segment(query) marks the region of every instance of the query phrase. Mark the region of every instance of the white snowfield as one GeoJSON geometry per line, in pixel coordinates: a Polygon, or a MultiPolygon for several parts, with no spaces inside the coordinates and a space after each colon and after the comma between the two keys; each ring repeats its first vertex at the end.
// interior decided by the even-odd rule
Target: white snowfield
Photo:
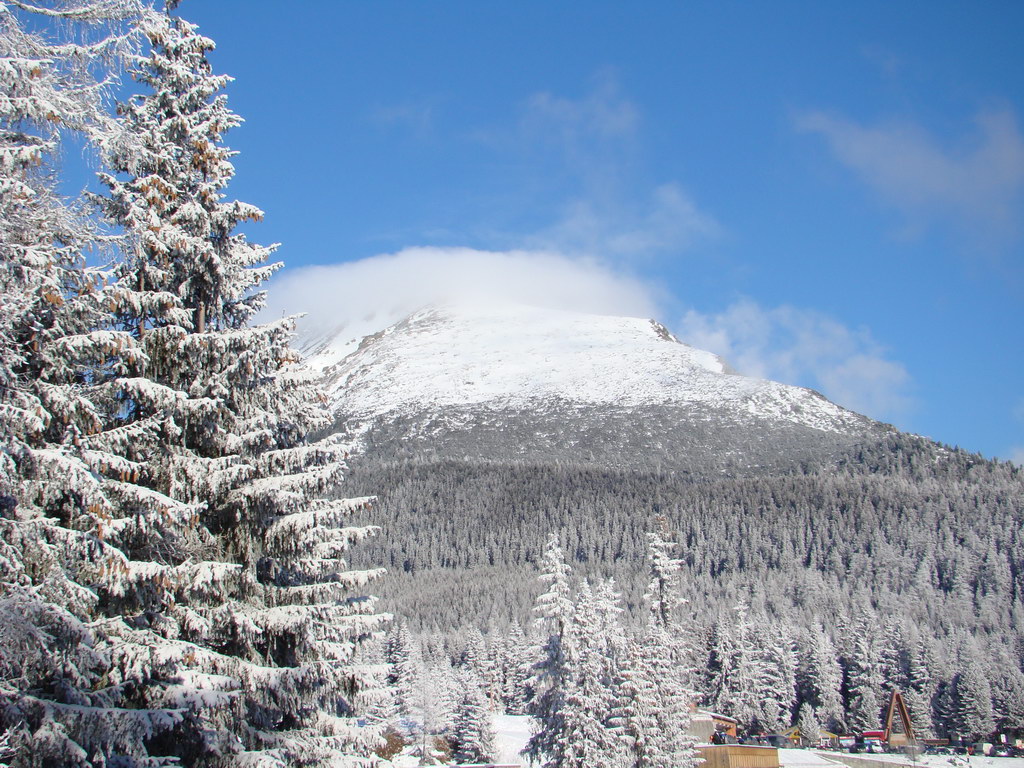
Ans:
{"type": "Polygon", "coordinates": [[[822,430],[844,432],[862,429],[865,419],[832,403],[810,390],[734,374],[716,355],[685,345],[653,320],[591,315],[512,304],[456,304],[422,310],[381,332],[364,338],[357,348],[339,338],[323,342],[308,360],[311,366],[323,372],[336,412],[360,419],[435,411],[449,407],[478,407],[502,410],[562,405],[633,407],[649,405],[708,405],[754,416],[781,419],[822,430]]]}
{"type": "MultiPolygon", "coordinates": [[[[846,766],[853,766],[862,762],[867,768],[878,763],[890,763],[894,766],[916,766],[920,768],[1024,768],[1024,758],[989,757],[981,755],[968,756],[920,755],[913,761],[905,755],[882,753],[880,754],[850,755],[843,754],[846,766]]],[[[835,759],[835,753],[824,752],[820,753],[809,750],[799,750],[781,749],[780,754],[780,764],[785,768],[789,766],[804,768],[794,756],[798,753],[813,754],[824,760],[830,760],[839,764],[835,759]]]]}
{"type": "MultiPolygon", "coordinates": [[[[898,766],[918,766],[922,768],[1024,768],[1024,758],[992,758],[979,756],[965,757],[952,758],[948,756],[922,755],[913,763],[904,756],[893,754],[871,754],[862,757],[866,765],[871,765],[872,761],[892,763],[894,768],[898,766]]],[[[508,765],[519,764],[525,767],[530,764],[520,753],[525,746],[531,734],[532,718],[525,716],[495,715],[494,720],[496,739],[497,763],[508,765]]],[[[835,753],[821,752],[809,749],[778,749],[780,768],[850,768],[835,759],[835,753]]],[[[859,756],[843,755],[847,758],[859,756]]]]}
{"type": "Polygon", "coordinates": [[[495,731],[496,763],[507,765],[528,765],[528,760],[521,753],[531,736],[532,718],[528,716],[516,715],[495,715],[494,720],[495,731]]]}

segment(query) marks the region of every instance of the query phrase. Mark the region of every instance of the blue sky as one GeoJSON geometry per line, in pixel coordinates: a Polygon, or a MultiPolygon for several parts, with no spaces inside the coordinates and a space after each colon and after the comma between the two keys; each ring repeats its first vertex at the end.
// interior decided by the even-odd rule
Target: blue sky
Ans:
{"type": "Polygon", "coordinates": [[[250,235],[263,242],[280,241],[287,270],[271,289],[275,312],[309,310],[316,318],[368,311],[369,299],[390,311],[448,285],[464,290],[523,290],[519,298],[629,313],[651,311],[685,340],[721,353],[740,371],[817,388],[835,401],[908,430],[991,456],[1024,460],[1024,118],[1024,6],[1019,3],[883,2],[402,2],[187,0],[180,11],[216,41],[215,68],[235,77],[228,101],[247,122],[228,137],[239,153],[232,194],[264,208],[268,217],[250,235]]]}

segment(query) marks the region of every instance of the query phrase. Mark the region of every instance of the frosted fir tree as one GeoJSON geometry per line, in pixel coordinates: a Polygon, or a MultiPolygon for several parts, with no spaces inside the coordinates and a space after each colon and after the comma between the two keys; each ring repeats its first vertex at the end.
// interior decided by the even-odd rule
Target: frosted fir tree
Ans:
{"type": "Polygon", "coordinates": [[[812,625],[809,635],[809,648],[805,650],[806,656],[799,664],[800,673],[803,678],[801,686],[806,703],[810,703],[820,725],[835,733],[841,733],[845,730],[844,723],[844,712],[841,693],[842,679],[842,669],[839,663],[837,651],[831,639],[820,624],[812,625]]]}
{"type": "Polygon", "coordinates": [[[891,619],[885,622],[879,654],[879,671],[882,681],[882,692],[890,691],[894,688],[904,692],[909,686],[909,654],[906,638],[906,629],[902,621],[897,619],[891,619]]]}
{"type": "Polygon", "coordinates": [[[569,632],[573,638],[568,656],[567,674],[564,680],[564,701],[561,713],[561,729],[555,736],[555,757],[546,764],[558,768],[615,768],[622,765],[628,754],[628,744],[618,705],[617,659],[612,655],[620,642],[609,633],[615,629],[615,623],[608,611],[607,596],[593,591],[586,580],[581,587],[569,632]]]}
{"type": "Polygon", "coordinates": [[[622,675],[623,727],[630,740],[630,764],[638,768],[695,768],[700,761],[694,746],[694,740],[689,731],[693,693],[680,684],[678,671],[670,655],[671,641],[665,629],[654,624],[632,643],[622,675]]]}
{"type": "Polygon", "coordinates": [[[483,692],[491,706],[494,706],[499,697],[499,689],[497,677],[497,671],[493,663],[483,634],[476,625],[471,625],[466,634],[465,643],[461,663],[470,670],[475,678],[480,682],[483,692]]]}
{"type": "Polygon", "coordinates": [[[148,493],[134,482],[138,468],[109,446],[125,439],[119,420],[110,418],[108,378],[143,359],[131,336],[110,327],[108,304],[100,288],[102,271],[85,266],[85,253],[97,241],[92,226],[54,191],[57,179],[50,161],[67,133],[99,141],[111,125],[103,110],[102,76],[134,45],[133,27],[145,10],[136,2],[82,0],[60,4],[25,2],[0,4],[0,288],[6,302],[0,335],[0,629],[0,717],[10,729],[15,765],[45,764],[75,766],[102,764],[109,759],[125,766],[164,764],[168,741],[189,744],[201,739],[201,727],[160,672],[172,665],[157,650],[165,642],[155,615],[133,626],[121,618],[118,604],[141,603],[154,585],[148,575],[161,568],[150,562],[133,561],[109,523],[122,514],[127,500],[148,493]]]}
{"type": "Polygon", "coordinates": [[[689,677],[685,650],[680,639],[684,635],[677,609],[681,603],[679,578],[682,560],[671,557],[670,553],[677,545],[666,540],[662,531],[649,534],[648,558],[650,577],[645,599],[648,610],[648,622],[641,635],[630,643],[623,665],[620,692],[623,729],[628,738],[630,764],[638,768],[693,768],[699,761],[689,729],[691,718],[690,710],[694,695],[687,685],[689,677]]]}
{"type": "Polygon", "coordinates": [[[848,716],[847,721],[850,728],[856,731],[861,731],[879,728],[881,721],[883,705],[881,695],[883,686],[879,660],[880,654],[867,616],[861,616],[857,621],[847,661],[848,716]]]}
{"type": "Polygon", "coordinates": [[[735,615],[733,623],[725,625],[718,635],[716,653],[722,664],[713,694],[712,705],[718,712],[725,713],[737,719],[744,728],[756,727],[761,712],[760,687],[764,676],[763,663],[755,643],[754,625],[748,616],[748,609],[745,603],[740,603],[734,609],[735,615]]]}
{"type": "Polygon", "coordinates": [[[569,576],[570,570],[558,541],[557,535],[553,534],[547,542],[541,564],[540,580],[548,587],[537,598],[535,608],[537,629],[542,638],[541,659],[536,665],[529,684],[534,694],[527,707],[527,714],[535,718],[536,728],[523,752],[531,761],[537,761],[547,768],[562,768],[565,748],[563,736],[565,731],[564,710],[571,662],[574,653],[572,627],[574,607],[569,576]]]}
{"type": "Polygon", "coordinates": [[[963,638],[958,649],[960,671],[953,678],[951,685],[951,695],[953,706],[950,730],[965,740],[976,741],[992,733],[995,727],[995,722],[993,717],[991,684],[981,664],[977,644],[970,638],[963,638]]]}
{"type": "Polygon", "coordinates": [[[935,729],[932,708],[932,701],[935,694],[936,687],[929,663],[929,653],[925,640],[918,638],[908,656],[908,678],[907,689],[902,693],[913,724],[916,735],[922,738],[932,736],[935,729]]]}
{"type": "Polygon", "coordinates": [[[671,646],[668,650],[676,666],[678,682],[684,688],[691,691],[695,688],[695,666],[693,633],[690,624],[683,622],[680,609],[686,602],[682,596],[682,572],[684,560],[672,556],[672,552],[678,549],[678,544],[667,539],[667,521],[663,518],[657,518],[657,530],[648,533],[648,583],[644,598],[649,614],[648,618],[649,626],[659,626],[666,630],[667,639],[671,646]]]}
{"type": "Polygon", "coordinates": [[[456,679],[460,693],[457,705],[453,714],[451,732],[449,739],[452,749],[452,756],[455,761],[463,763],[490,763],[496,758],[495,735],[490,705],[483,692],[479,678],[469,670],[458,672],[456,679]]]}
{"type": "MultiPolygon", "coordinates": [[[[426,667],[426,678],[424,710],[426,714],[425,721],[425,729],[434,734],[442,734],[450,731],[461,693],[457,679],[457,670],[451,663],[447,656],[430,660],[426,667]]],[[[477,683],[482,686],[478,678],[477,683]]]]}
{"type": "Polygon", "coordinates": [[[528,681],[531,667],[526,638],[518,621],[513,619],[509,629],[502,660],[502,680],[503,684],[502,697],[506,713],[513,715],[524,715],[528,692],[528,681]]]}
{"type": "Polygon", "coordinates": [[[821,729],[818,718],[813,706],[806,701],[800,708],[797,717],[797,725],[803,744],[809,746],[817,746],[821,741],[821,729]]]}
{"type": "Polygon", "coordinates": [[[672,557],[671,552],[679,545],[665,539],[667,522],[661,517],[658,521],[658,529],[648,533],[648,557],[649,577],[644,599],[650,613],[650,623],[665,628],[678,625],[678,610],[683,601],[681,594],[680,574],[683,563],[682,559],[672,557]]]}
{"type": "Polygon", "coordinates": [[[990,685],[992,697],[992,713],[996,732],[1006,733],[1018,728],[1020,724],[1024,724],[1024,673],[1018,663],[1014,663],[1013,650],[1006,648],[990,649],[991,669],[990,685]]]}
{"type": "Polygon", "coordinates": [[[395,715],[402,721],[407,722],[403,730],[409,730],[409,723],[418,722],[422,723],[421,701],[425,675],[425,671],[420,644],[410,633],[407,622],[402,620],[389,636],[386,659],[390,667],[388,682],[394,698],[395,715]]]}
{"type": "Polygon", "coordinates": [[[306,438],[329,423],[326,409],[288,342],[294,325],[289,319],[258,326],[248,324],[264,299],[256,289],[278,266],[264,263],[273,249],[249,243],[236,228],[263,215],[256,207],[226,198],[225,189],[235,173],[222,135],[240,122],[221,92],[231,78],[213,74],[207,58],[214,44],[172,11],[149,14],[143,28],[152,50],[135,59],[131,74],[148,91],[122,106],[123,132],[106,143],[111,173],[100,176],[110,191],[103,206],[112,223],[124,231],[124,257],[116,272],[117,281],[103,292],[118,325],[144,353],[140,360],[120,366],[109,385],[112,419],[122,420],[121,442],[108,441],[146,489],[109,527],[134,557],[158,559],[159,563],[136,571],[153,586],[145,601],[116,606],[131,617],[130,628],[157,622],[164,640],[156,649],[180,685],[179,704],[201,719],[212,738],[199,749],[205,764],[340,764],[361,762],[379,734],[357,722],[360,696],[372,694],[379,671],[355,661],[355,651],[384,621],[361,591],[380,571],[347,571],[344,553],[376,529],[349,525],[349,517],[367,506],[369,499],[330,499],[344,472],[345,447],[330,441],[311,443],[306,438]]]}
{"type": "Polygon", "coordinates": [[[796,673],[796,662],[791,640],[792,630],[779,626],[773,626],[762,620],[757,627],[760,668],[761,674],[758,683],[760,710],[757,723],[764,732],[779,733],[790,725],[795,701],[796,673]]]}

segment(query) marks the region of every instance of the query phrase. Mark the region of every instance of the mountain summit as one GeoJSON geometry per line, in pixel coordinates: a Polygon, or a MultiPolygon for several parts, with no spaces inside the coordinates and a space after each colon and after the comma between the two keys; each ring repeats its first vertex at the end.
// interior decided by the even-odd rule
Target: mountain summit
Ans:
{"type": "Polygon", "coordinates": [[[365,434],[378,446],[410,438],[429,439],[439,453],[487,458],[568,456],[578,449],[577,458],[618,465],[657,459],[658,463],[749,461],[757,463],[796,453],[818,453],[823,444],[843,444],[878,428],[872,421],[838,406],[813,391],[735,374],[717,355],[685,345],[654,320],[594,315],[505,303],[430,306],[381,331],[366,337],[354,348],[335,339],[322,342],[309,361],[322,373],[337,416],[349,431],[365,434]]]}

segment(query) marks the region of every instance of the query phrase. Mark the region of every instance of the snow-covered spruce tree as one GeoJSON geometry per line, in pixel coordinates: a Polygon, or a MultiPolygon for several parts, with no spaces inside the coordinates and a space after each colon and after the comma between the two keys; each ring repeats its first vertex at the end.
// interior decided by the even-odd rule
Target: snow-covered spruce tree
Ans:
{"type": "Polygon", "coordinates": [[[108,527],[134,559],[157,561],[145,575],[153,586],[144,600],[127,601],[111,591],[104,595],[109,610],[128,615],[127,633],[155,630],[164,638],[137,664],[156,676],[170,663],[181,694],[178,702],[201,721],[208,738],[184,759],[208,765],[305,765],[357,763],[377,739],[377,731],[357,725],[356,700],[375,685],[376,671],[352,661],[357,649],[385,620],[359,592],[378,571],[346,571],[345,551],[375,530],[346,524],[351,514],[367,505],[368,499],[328,500],[343,475],[344,447],[329,441],[309,444],[306,437],[326,425],[327,412],[289,345],[292,320],[249,326],[264,297],[254,289],[278,267],[264,264],[273,249],[248,243],[237,226],[263,216],[256,207],[224,197],[234,171],[222,134],[239,123],[220,92],[230,79],[212,73],[207,57],[214,44],[173,12],[171,1],[167,13],[150,13],[143,27],[152,52],[136,58],[131,74],[148,92],[122,105],[123,133],[107,144],[110,173],[100,176],[111,192],[102,204],[110,220],[125,233],[124,258],[104,295],[121,331],[128,333],[145,355],[110,381],[110,419],[123,422],[118,442],[103,436],[107,450],[118,450],[149,495],[142,494],[108,527]]]}
{"type": "Polygon", "coordinates": [[[908,655],[908,683],[903,695],[916,735],[920,738],[931,737],[934,733],[932,702],[935,692],[935,684],[929,662],[930,653],[924,638],[918,638],[908,655]]]}
{"type": "Polygon", "coordinates": [[[759,698],[761,681],[764,677],[763,662],[754,641],[755,633],[754,623],[748,616],[748,609],[745,603],[740,603],[734,608],[735,616],[731,623],[725,623],[718,635],[715,653],[722,665],[712,693],[712,705],[717,711],[728,714],[737,719],[742,727],[748,729],[756,727],[761,710],[761,702],[759,698]]]}
{"type": "Polygon", "coordinates": [[[499,694],[499,687],[497,683],[497,671],[488,651],[487,644],[480,629],[475,624],[470,626],[466,632],[465,644],[461,657],[461,665],[468,668],[476,679],[480,682],[482,691],[492,707],[496,704],[499,694]]]}
{"type": "Polygon", "coordinates": [[[648,611],[648,627],[661,627],[665,632],[665,638],[670,645],[666,649],[673,662],[675,669],[675,682],[693,696],[696,685],[696,642],[691,622],[684,622],[680,609],[686,601],[682,596],[682,576],[683,560],[672,556],[672,552],[678,549],[678,543],[667,539],[667,521],[663,518],[657,518],[657,530],[648,533],[648,583],[644,598],[648,611]]]}
{"type": "Polygon", "coordinates": [[[617,624],[609,587],[592,590],[588,582],[583,581],[568,633],[573,637],[567,655],[567,673],[563,681],[564,699],[561,711],[561,729],[555,736],[557,757],[548,764],[558,768],[618,768],[628,760],[628,737],[622,725],[616,652],[621,644],[622,629],[617,624]]]}
{"type": "Polygon", "coordinates": [[[844,729],[844,713],[841,694],[842,678],[842,670],[839,664],[836,648],[822,625],[814,624],[806,635],[798,666],[798,681],[805,707],[809,704],[813,708],[818,724],[835,733],[842,733],[844,729]]]}
{"type": "Polygon", "coordinates": [[[529,668],[530,664],[526,638],[521,626],[514,618],[509,628],[507,641],[504,645],[504,654],[502,660],[502,681],[503,685],[502,696],[505,712],[512,715],[524,715],[528,691],[529,668]]]}
{"type": "Polygon", "coordinates": [[[401,730],[409,730],[413,722],[422,722],[422,715],[419,710],[419,702],[424,684],[425,671],[419,641],[411,636],[407,622],[403,620],[393,627],[388,636],[385,659],[389,667],[388,688],[392,695],[394,707],[393,717],[401,730]]]}
{"type": "MultiPolygon", "coordinates": [[[[129,628],[112,602],[138,602],[153,591],[155,564],[136,562],[119,543],[112,520],[123,518],[126,499],[149,495],[134,483],[137,468],[115,448],[124,438],[119,420],[110,418],[108,379],[142,360],[131,335],[112,329],[97,270],[85,267],[85,253],[95,236],[85,219],[55,193],[57,178],[50,162],[61,138],[73,132],[97,140],[110,125],[102,110],[102,86],[95,78],[133,45],[132,28],[144,10],[132,0],[76,0],[64,3],[0,2],[0,287],[6,306],[0,325],[0,471],[3,499],[0,529],[0,719],[13,730],[14,766],[91,766],[113,760],[124,766],[163,764],[164,741],[189,745],[201,732],[191,712],[181,708],[165,672],[170,660],[151,658],[162,641],[150,627],[129,628]]],[[[164,511],[171,517],[184,505],[170,503],[164,511]]]]}
{"type": "Polygon", "coordinates": [[[483,691],[479,677],[470,670],[461,670],[456,676],[459,692],[459,698],[453,717],[450,739],[454,761],[465,763],[485,763],[493,761],[496,757],[495,742],[495,734],[492,722],[490,705],[483,691]]]}
{"type": "Polygon", "coordinates": [[[982,666],[977,645],[973,638],[963,637],[958,650],[960,671],[955,674],[951,682],[953,710],[948,726],[949,731],[966,740],[975,741],[990,734],[994,730],[995,722],[993,717],[991,684],[982,666]]]}
{"type": "Polygon", "coordinates": [[[858,732],[879,727],[882,715],[883,682],[880,672],[878,643],[872,631],[871,621],[866,614],[862,614],[857,620],[847,656],[847,689],[848,693],[847,716],[848,726],[858,732]]]}
{"type": "Polygon", "coordinates": [[[791,640],[792,629],[761,621],[758,626],[758,654],[760,661],[759,697],[760,703],[758,725],[763,732],[779,733],[791,724],[796,686],[796,662],[791,640]]]}
{"type": "Polygon", "coordinates": [[[529,686],[534,692],[527,706],[527,713],[535,718],[536,728],[523,752],[531,761],[540,761],[545,768],[559,768],[563,765],[565,744],[561,737],[565,729],[564,714],[566,688],[573,641],[571,632],[574,608],[569,577],[570,570],[558,541],[557,533],[552,535],[546,545],[541,565],[540,580],[547,584],[547,589],[538,596],[535,607],[537,628],[542,638],[541,660],[536,664],[529,686]]]}
{"type": "Polygon", "coordinates": [[[683,560],[671,556],[676,543],[666,540],[663,528],[668,525],[663,517],[658,522],[659,529],[648,533],[648,562],[649,574],[648,585],[644,599],[650,613],[650,623],[665,628],[678,625],[678,608],[684,602],[681,595],[680,574],[683,560]]]}
{"type": "Polygon", "coordinates": [[[689,735],[690,707],[695,694],[689,689],[688,659],[681,641],[684,634],[677,612],[681,600],[679,578],[682,561],[670,556],[675,544],[666,540],[660,531],[649,535],[648,550],[650,577],[645,599],[648,609],[648,624],[630,645],[623,664],[621,691],[623,728],[629,740],[629,763],[638,768],[692,768],[698,761],[693,738],[689,735]]]}
{"type": "Polygon", "coordinates": [[[629,739],[629,756],[625,764],[641,768],[694,768],[699,762],[690,731],[692,693],[680,684],[678,671],[665,649],[671,645],[666,630],[655,623],[631,643],[623,666],[621,690],[623,728],[629,739]]]}
{"type": "Polygon", "coordinates": [[[990,669],[994,670],[991,678],[992,708],[995,730],[1000,733],[1019,733],[1024,730],[1024,674],[1009,649],[1000,648],[990,655],[991,661],[990,669]]]}
{"type": "Polygon", "coordinates": [[[821,740],[821,729],[815,709],[809,702],[805,702],[800,708],[797,718],[797,726],[799,730],[801,740],[805,746],[817,746],[821,740]]]}

